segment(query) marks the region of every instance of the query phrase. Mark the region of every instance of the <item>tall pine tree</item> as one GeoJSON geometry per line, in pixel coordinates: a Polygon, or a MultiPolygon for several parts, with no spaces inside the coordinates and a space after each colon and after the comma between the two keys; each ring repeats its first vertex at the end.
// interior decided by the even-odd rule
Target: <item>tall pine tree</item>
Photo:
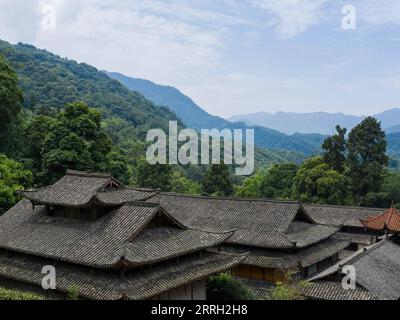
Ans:
{"type": "Polygon", "coordinates": [[[348,163],[349,163],[353,195],[358,202],[369,193],[379,192],[381,188],[383,180],[383,175],[385,168],[388,164],[388,158],[386,154],[387,143],[384,132],[381,128],[381,124],[374,117],[368,117],[351,131],[349,135],[348,146],[348,163]]]}

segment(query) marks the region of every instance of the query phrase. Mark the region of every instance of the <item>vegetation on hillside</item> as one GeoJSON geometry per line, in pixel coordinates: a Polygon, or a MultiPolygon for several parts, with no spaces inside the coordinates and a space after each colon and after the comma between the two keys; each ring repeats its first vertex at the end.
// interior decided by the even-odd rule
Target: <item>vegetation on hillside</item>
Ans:
{"type": "Polygon", "coordinates": [[[13,290],[2,288],[0,286],[0,300],[37,300],[45,300],[45,297],[44,297],[40,295],[28,292],[13,290]]]}
{"type": "Polygon", "coordinates": [[[388,170],[389,159],[386,155],[387,144],[385,134],[376,118],[369,117],[351,130],[350,134],[346,138],[346,129],[337,126],[337,133],[323,142],[322,147],[324,151],[322,156],[313,157],[308,159],[299,166],[292,164],[278,164],[266,171],[260,172],[245,180],[242,186],[236,189],[237,196],[300,200],[307,203],[315,203],[339,205],[356,205],[378,207],[389,207],[392,200],[400,206],[400,184],[397,180],[399,173],[388,170]]]}

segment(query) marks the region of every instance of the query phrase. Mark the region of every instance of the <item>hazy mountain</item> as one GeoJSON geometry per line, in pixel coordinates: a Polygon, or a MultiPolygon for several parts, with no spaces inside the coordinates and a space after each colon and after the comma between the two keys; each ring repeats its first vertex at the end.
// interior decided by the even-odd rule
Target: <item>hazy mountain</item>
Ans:
{"type": "Polygon", "coordinates": [[[258,146],[269,149],[294,151],[309,155],[314,154],[319,152],[324,136],[318,134],[304,135],[299,134],[293,135],[289,135],[272,129],[259,126],[247,125],[242,122],[230,122],[222,118],[211,115],[205,111],[199,106],[189,97],[185,95],[177,89],[173,87],[159,85],[147,80],[128,77],[118,73],[114,73],[110,72],[109,75],[123,84],[130,89],[139,92],[156,104],[169,107],[184,123],[187,127],[199,130],[202,129],[213,129],[215,128],[220,130],[225,128],[234,129],[255,129],[255,141],[258,146]]]}
{"type": "MultiPolygon", "coordinates": [[[[278,112],[273,114],[271,113],[261,112],[259,113],[247,114],[234,116],[228,119],[230,121],[242,121],[249,125],[255,125],[262,126],[277,130],[288,134],[292,134],[297,132],[302,133],[310,133],[331,134],[335,132],[335,128],[338,124],[349,129],[351,129],[365,118],[364,116],[347,115],[342,113],[328,113],[324,112],[304,113],[278,112]]],[[[392,109],[373,116],[382,122],[382,127],[385,129],[393,126],[400,125],[400,109],[392,109]]]]}
{"type": "Polygon", "coordinates": [[[385,130],[387,134],[398,133],[400,133],[400,125],[396,125],[398,126],[395,126],[388,128],[385,130]]]}
{"type": "Polygon", "coordinates": [[[129,89],[139,92],[157,105],[167,106],[181,119],[182,119],[186,126],[197,130],[209,128],[222,128],[230,122],[220,117],[210,115],[193,102],[194,101],[174,87],[159,85],[147,80],[128,77],[118,73],[111,72],[107,74],[114,79],[119,81],[129,89]]]}

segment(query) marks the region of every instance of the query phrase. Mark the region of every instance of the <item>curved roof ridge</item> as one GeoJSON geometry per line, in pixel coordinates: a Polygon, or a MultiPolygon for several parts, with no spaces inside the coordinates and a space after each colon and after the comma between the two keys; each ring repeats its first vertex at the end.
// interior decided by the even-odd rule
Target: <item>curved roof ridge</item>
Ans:
{"type": "Polygon", "coordinates": [[[170,192],[162,192],[161,195],[166,196],[177,196],[187,198],[203,199],[224,200],[245,201],[262,202],[283,203],[297,204],[301,205],[301,201],[299,200],[281,200],[277,199],[261,198],[238,197],[226,196],[228,197],[214,196],[206,196],[194,195],[182,194],[170,192]]]}
{"type": "Polygon", "coordinates": [[[360,219],[360,222],[367,228],[373,230],[388,230],[394,232],[400,232],[400,211],[393,206],[388,209],[381,214],[374,216],[372,216],[366,219],[360,219]],[[396,219],[397,217],[397,221],[395,221],[396,219]]]}
{"type": "Polygon", "coordinates": [[[340,208],[354,209],[357,210],[361,209],[366,210],[372,210],[370,211],[377,210],[382,211],[382,208],[365,207],[357,206],[350,206],[340,205],[322,204],[312,204],[304,203],[303,205],[305,206],[320,207],[340,208]]]}
{"type": "Polygon", "coordinates": [[[67,170],[66,173],[66,175],[79,176],[87,177],[100,178],[113,178],[111,173],[103,173],[97,172],[83,171],[67,170]]]}

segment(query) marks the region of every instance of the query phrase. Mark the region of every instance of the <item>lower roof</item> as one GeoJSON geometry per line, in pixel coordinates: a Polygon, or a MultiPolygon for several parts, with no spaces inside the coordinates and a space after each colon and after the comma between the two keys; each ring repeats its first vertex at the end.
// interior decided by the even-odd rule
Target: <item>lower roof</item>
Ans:
{"type": "Polygon", "coordinates": [[[302,291],[302,295],[307,298],[311,299],[320,300],[376,300],[376,298],[369,292],[361,287],[357,286],[354,290],[350,289],[348,290],[344,290],[340,282],[330,281],[317,281],[319,282],[309,283],[302,291]]]}
{"type": "MultiPolygon", "coordinates": [[[[244,256],[206,252],[201,255],[188,256],[175,263],[170,263],[130,273],[122,277],[118,274],[64,263],[56,263],[56,292],[67,293],[73,286],[78,291],[81,298],[100,300],[116,300],[125,297],[132,300],[148,299],[173,289],[201,280],[210,275],[230,269],[242,261],[244,256]]],[[[0,277],[33,285],[41,286],[43,275],[41,271],[43,266],[53,264],[49,260],[21,255],[0,253],[0,277]]]]}
{"type": "Polygon", "coordinates": [[[302,248],[328,238],[338,231],[337,227],[317,225],[307,213],[299,201],[287,201],[264,199],[226,198],[191,196],[167,193],[161,193],[147,202],[157,203],[177,220],[192,228],[217,231],[222,230],[235,230],[234,234],[227,242],[232,244],[256,247],[268,249],[281,249],[302,248]]]}
{"type": "MultiPolygon", "coordinates": [[[[400,297],[400,247],[395,237],[389,239],[383,240],[367,248],[360,250],[351,256],[344,259],[335,265],[329,268],[312,278],[311,280],[316,282],[325,281],[333,277],[342,275],[342,268],[347,265],[354,266],[356,273],[356,281],[359,286],[366,290],[379,299],[390,300],[398,300],[400,297]]],[[[342,293],[345,294],[345,289],[342,293]]]]}
{"type": "Polygon", "coordinates": [[[321,204],[305,204],[304,207],[308,213],[317,223],[322,224],[336,226],[344,226],[349,227],[364,228],[360,220],[369,218],[371,216],[379,214],[384,210],[377,208],[356,207],[348,206],[320,205],[321,204]]]}
{"type": "Polygon", "coordinates": [[[351,242],[347,240],[341,240],[334,238],[330,238],[315,245],[302,249],[297,250],[293,252],[285,252],[257,249],[250,249],[246,247],[226,246],[222,246],[223,250],[228,252],[243,253],[248,252],[248,257],[241,263],[243,264],[257,267],[279,269],[286,270],[291,269],[304,268],[324,260],[325,259],[331,257],[345,249],[351,242]]]}

